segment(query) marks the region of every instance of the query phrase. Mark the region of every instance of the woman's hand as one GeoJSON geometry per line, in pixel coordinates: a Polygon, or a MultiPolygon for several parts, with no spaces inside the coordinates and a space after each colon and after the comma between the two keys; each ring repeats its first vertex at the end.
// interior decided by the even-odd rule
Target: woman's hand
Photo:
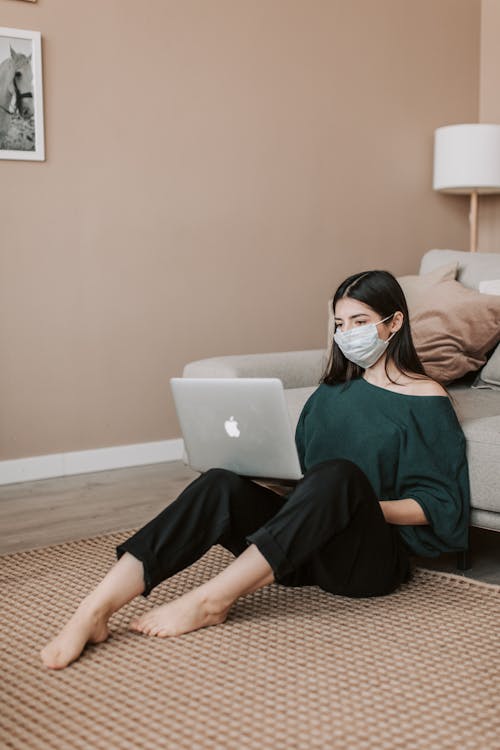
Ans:
{"type": "Polygon", "coordinates": [[[388,523],[398,525],[428,525],[429,523],[422,508],[418,502],[412,498],[396,500],[395,501],[380,500],[379,503],[385,519],[388,523]]]}

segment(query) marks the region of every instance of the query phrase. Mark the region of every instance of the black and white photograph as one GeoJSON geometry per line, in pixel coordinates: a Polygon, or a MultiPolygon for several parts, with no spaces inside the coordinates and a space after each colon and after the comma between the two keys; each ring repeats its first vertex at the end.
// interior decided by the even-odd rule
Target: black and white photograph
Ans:
{"type": "Polygon", "coordinates": [[[40,32],[0,27],[0,159],[44,160],[43,99],[42,84],[41,37],[40,32]]]}

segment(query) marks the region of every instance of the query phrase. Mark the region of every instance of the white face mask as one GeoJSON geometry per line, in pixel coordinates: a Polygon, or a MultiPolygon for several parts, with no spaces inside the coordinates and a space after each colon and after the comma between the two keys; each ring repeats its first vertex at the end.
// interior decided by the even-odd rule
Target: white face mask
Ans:
{"type": "Polygon", "coordinates": [[[392,317],[392,314],[378,322],[360,326],[344,332],[335,332],[334,339],[344,355],[348,359],[362,368],[366,369],[376,363],[385,351],[391,339],[395,335],[396,331],[386,340],[380,339],[378,335],[377,326],[392,317]]]}

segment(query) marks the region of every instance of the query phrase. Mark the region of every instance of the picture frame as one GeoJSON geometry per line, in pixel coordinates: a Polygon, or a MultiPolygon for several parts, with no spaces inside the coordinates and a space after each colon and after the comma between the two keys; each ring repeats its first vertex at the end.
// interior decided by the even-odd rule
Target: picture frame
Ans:
{"type": "Polygon", "coordinates": [[[45,161],[42,69],[41,32],[0,27],[0,159],[27,160],[45,161]]]}

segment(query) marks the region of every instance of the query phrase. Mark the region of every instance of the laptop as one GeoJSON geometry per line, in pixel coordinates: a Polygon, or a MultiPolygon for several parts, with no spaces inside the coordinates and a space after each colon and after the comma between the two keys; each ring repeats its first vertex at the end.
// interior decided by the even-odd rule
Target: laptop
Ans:
{"type": "Polygon", "coordinates": [[[298,480],[303,476],[301,469],[283,387],[281,380],[274,378],[172,378],[170,382],[184,441],[189,464],[194,469],[202,472],[212,468],[225,468],[244,476],[263,479],[298,480]]]}

